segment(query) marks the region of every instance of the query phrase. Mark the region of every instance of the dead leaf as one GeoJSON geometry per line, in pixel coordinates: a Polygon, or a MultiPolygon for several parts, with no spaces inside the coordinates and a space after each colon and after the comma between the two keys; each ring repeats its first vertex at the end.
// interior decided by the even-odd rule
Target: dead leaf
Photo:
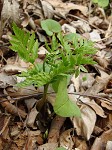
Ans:
{"type": "Polygon", "coordinates": [[[49,18],[49,19],[53,17],[54,13],[54,10],[52,6],[49,2],[40,0],[41,2],[44,15],[45,18],[49,18]]]}
{"type": "Polygon", "coordinates": [[[33,108],[32,108],[29,114],[27,119],[27,123],[26,123],[28,127],[31,127],[33,129],[37,129],[37,128],[35,125],[34,127],[34,123],[36,119],[38,113],[39,113],[36,108],[36,106],[33,108]]]}
{"type": "Polygon", "coordinates": [[[74,129],[70,129],[65,131],[60,135],[60,147],[63,147],[67,149],[67,150],[71,150],[73,147],[74,143],[72,139],[72,135],[71,137],[70,132],[74,129]]]}
{"type": "Polygon", "coordinates": [[[100,34],[97,32],[99,31],[94,29],[91,33],[90,31],[90,38],[93,42],[97,42],[97,41],[101,40],[100,34]]]}
{"type": "Polygon", "coordinates": [[[106,150],[111,150],[112,148],[112,141],[108,141],[106,146],[106,150]]]}
{"type": "Polygon", "coordinates": [[[4,0],[3,7],[1,14],[1,28],[3,29],[6,23],[10,21],[8,20],[13,21],[18,24],[20,23],[20,19],[19,14],[20,13],[19,10],[19,4],[17,0],[12,0],[12,4],[9,0],[4,0]]]}
{"type": "Polygon", "coordinates": [[[45,144],[44,144],[38,147],[38,150],[54,150],[58,147],[58,143],[47,143],[45,144]]]}
{"type": "Polygon", "coordinates": [[[88,24],[85,22],[81,20],[77,20],[79,21],[72,21],[70,24],[75,28],[81,30],[82,33],[89,32],[91,31],[91,29],[89,25],[90,24],[88,24]]]}
{"type": "Polygon", "coordinates": [[[76,29],[70,25],[68,24],[63,24],[62,27],[63,32],[66,33],[76,33],[76,29]]]}
{"type": "Polygon", "coordinates": [[[86,6],[78,5],[74,4],[69,2],[70,3],[63,2],[60,0],[53,1],[51,0],[45,0],[48,2],[55,8],[56,12],[60,13],[63,17],[64,16],[71,10],[80,10],[86,17],[88,9],[86,6]]]}
{"type": "Polygon", "coordinates": [[[79,135],[83,136],[88,140],[89,140],[94,128],[96,120],[96,114],[93,109],[92,110],[89,106],[83,105],[82,104],[80,109],[81,113],[81,118],[77,118],[75,117],[71,118],[71,120],[75,129],[76,129],[77,135],[79,135]]]}
{"type": "Polygon", "coordinates": [[[0,75],[0,88],[5,88],[9,86],[12,86],[16,84],[16,81],[14,77],[12,76],[8,76],[5,72],[1,72],[0,75]]]}
{"type": "Polygon", "coordinates": [[[104,110],[92,99],[91,101],[89,98],[85,98],[81,96],[79,99],[85,104],[86,104],[92,108],[96,113],[98,115],[104,118],[108,117],[104,114],[104,110]]]}

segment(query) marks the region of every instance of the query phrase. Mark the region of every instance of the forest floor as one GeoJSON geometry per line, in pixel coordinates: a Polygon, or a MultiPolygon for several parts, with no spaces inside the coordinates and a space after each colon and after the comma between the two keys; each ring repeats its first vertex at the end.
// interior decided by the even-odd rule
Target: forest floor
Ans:
{"type": "Polygon", "coordinates": [[[103,8],[96,4],[95,4],[88,0],[36,0],[0,0],[0,150],[59,150],[65,150],[63,149],[72,150],[112,150],[112,3],[111,0],[107,7],[103,8]],[[94,65],[87,65],[86,67],[88,71],[87,73],[81,72],[77,78],[73,75],[68,87],[68,93],[74,92],[74,94],[69,95],[73,100],[76,99],[81,112],[81,118],[75,117],[67,117],[67,118],[56,115],[57,114],[52,115],[53,110],[52,108],[52,104],[55,99],[55,95],[52,94],[47,97],[48,102],[46,115],[43,110],[38,111],[36,105],[40,99],[40,95],[43,91],[43,87],[36,88],[32,85],[24,88],[20,88],[15,86],[21,79],[15,75],[31,67],[30,64],[25,62],[19,58],[17,54],[10,49],[10,35],[13,34],[12,27],[12,22],[15,22],[19,27],[31,32],[34,31],[41,46],[39,52],[38,62],[42,62],[46,51],[43,47],[46,36],[40,25],[41,20],[49,19],[48,18],[58,21],[62,27],[63,33],[78,33],[83,37],[94,42],[97,52],[92,58],[98,63],[94,65]]]}

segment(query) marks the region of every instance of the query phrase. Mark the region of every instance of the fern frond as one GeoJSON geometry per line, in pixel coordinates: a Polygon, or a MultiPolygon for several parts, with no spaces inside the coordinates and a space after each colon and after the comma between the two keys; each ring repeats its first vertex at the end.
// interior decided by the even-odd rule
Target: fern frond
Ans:
{"type": "Polygon", "coordinates": [[[11,37],[12,39],[10,41],[11,45],[10,47],[13,51],[17,52],[20,57],[24,60],[33,64],[38,55],[37,56],[38,49],[38,45],[39,45],[37,40],[35,40],[35,35],[33,32],[31,36],[29,32],[24,32],[26,31],[22,30],[19,28],[17,26],[14,22],[13,25],[13,30],[15,35],[12,35],[11,37]]]}

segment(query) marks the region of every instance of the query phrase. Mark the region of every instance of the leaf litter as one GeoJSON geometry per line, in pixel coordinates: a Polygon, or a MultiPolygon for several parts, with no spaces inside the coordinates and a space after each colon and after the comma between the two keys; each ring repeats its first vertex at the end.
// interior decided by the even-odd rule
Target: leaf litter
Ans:
{"type": "MultiPolygon", "coordinates": [[[[37,0],[11,1],[5,0],[0,2],[0,10],[1,14],[0,27],[0,60],[0,113],[0,149],[20,149],[18,150],[27,149],[32,150],[37,149],[54,150],[58,147],[62,147],[70,150],[74,149],[83,150],[93,150],[97,148],[97,150],[103,149],[108,150],[112,148],[112,76],[112,23],[111,8],[112,3],[110,0],[108,8],[104,9],[95,4],[85,0],[69,1],[70,0],[65,1],[59,0],[55,1],[47,0],[37,2],[37,0]],[[45,107],[48,109],[44,109],[39,113],[36,105],[41,98],[43,88],[34,89],[33,85],[23,89],[15,87],[15,83],[19,82],[24,79],[17,77],[16,74],[18,74],[32,65],[19,59],[16,53],[10,50],[9,45],[10,34],[12,34],[11,25],[13,21],[19,26],[25,30],[31,31],[35,32],[42,45],[46,38],[40,27],[40,22],[46,18],[53,19],[60,22],[64,33],[77,33],[86,38],[94,41],[98,51],[94,57],[94,60],[98,63],[95,65],[90,65],[86,66],[88,73],[82,73],[76,78],[75,76],[71,77],[68,89],[69,97],[79,106],[82,118],[74,117],[67,118],[52,114],[52,107],[54,104],[56,96],[51,87],[48,92],[48,103],[45,107]]],[[[39,57],[36,61],[40,63],[43,61],[47,50],[41,47],[39,53],[39,57]]]]}

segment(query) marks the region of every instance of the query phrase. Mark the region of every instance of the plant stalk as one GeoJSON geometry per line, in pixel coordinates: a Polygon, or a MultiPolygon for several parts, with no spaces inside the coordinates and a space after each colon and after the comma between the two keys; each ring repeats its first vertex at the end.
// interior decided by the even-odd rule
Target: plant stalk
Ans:
{"type": "Polygon", "coordinates": [[[43,107],[46,102],[47,98],[47,93],[49,84],[45,84],[47,85],[44,85],[44,91],[42,99],[39,101],[38,100],[37,107],[39,111],[40,111],[42,107],[43,107]]]}

